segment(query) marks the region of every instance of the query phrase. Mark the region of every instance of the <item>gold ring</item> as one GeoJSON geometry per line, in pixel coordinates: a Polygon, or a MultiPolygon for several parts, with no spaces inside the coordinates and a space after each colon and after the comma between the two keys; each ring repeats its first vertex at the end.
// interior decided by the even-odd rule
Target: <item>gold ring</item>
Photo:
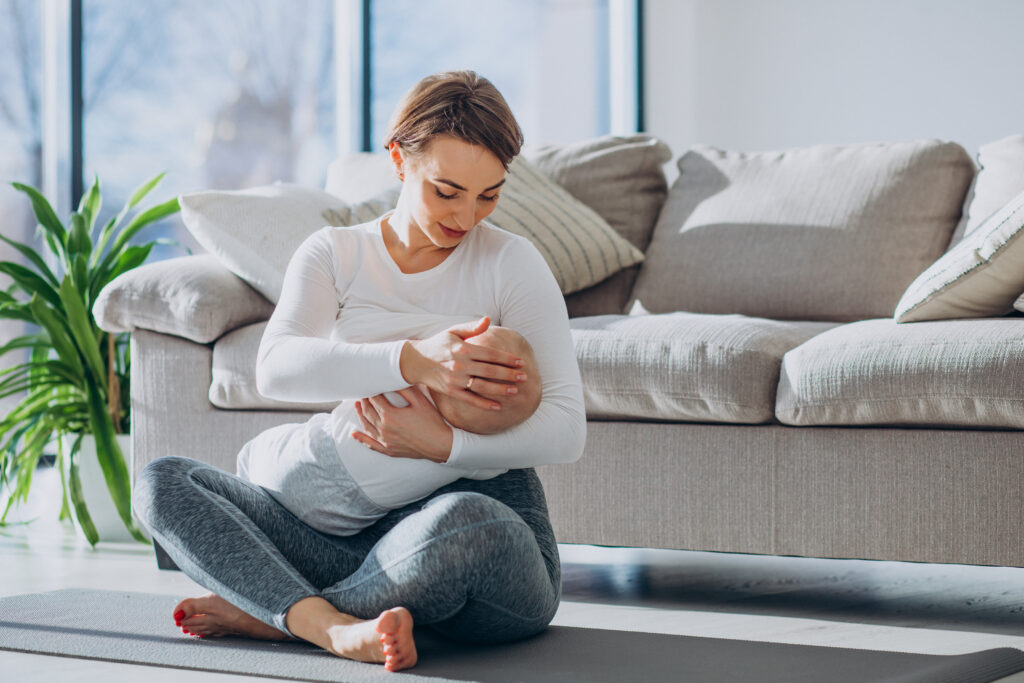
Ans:
{"type": "Polygon", "coordinates": [[[476,377],[471,376],[468,381],[465,387],[467,391],[471,390],[471,387],[475,378],[476,377]]]}

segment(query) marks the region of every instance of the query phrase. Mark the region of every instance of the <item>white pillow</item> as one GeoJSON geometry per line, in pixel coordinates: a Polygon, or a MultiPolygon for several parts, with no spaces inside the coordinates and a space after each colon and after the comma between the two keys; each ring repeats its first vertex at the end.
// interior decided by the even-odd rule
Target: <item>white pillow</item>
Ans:
{"type": "Polygon", "coordinates": [[[208,191],[182,195],[179,199],[183,221],[200,245],[220,260],[223,265],[274,303],[278,301],[286,267],[293,252],[308,235],[329,224],[345,224],[351,209],[338,198],[321,190],[279,183],[240,191],[208,191]],[[331,211],[330,218],[325,218],[324,211],[331,211]]]}
{"type": "Polygon", "coordinates": [[[895,317],[898,322],[907,322],[944,319],[1000,316],[1012,312],[1015,300],[1024,290],[1024,233],[1024,191],[993,214],[917,278],[907,289],[896,308],[895,317]]]}

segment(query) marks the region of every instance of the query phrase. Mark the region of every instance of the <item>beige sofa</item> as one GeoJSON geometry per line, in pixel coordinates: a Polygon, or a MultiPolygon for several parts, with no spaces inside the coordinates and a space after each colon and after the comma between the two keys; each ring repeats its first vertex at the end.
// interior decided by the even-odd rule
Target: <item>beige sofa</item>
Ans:
{"type": "MultiPolygon", "coordinates": [[[[586,452],[577,464],[539,468],[560,542],[772,554],[1024,566],[1024,503],[1024,318],[1009,309],[1019,291],[995,297],[997,313],[980,317],[960,301],[956,319],[898,323],[892,316],[942,316],[942,298],[921,296],[921,274],[964,234],[975,235],[986,219],[1024,188],[1024,137],[1007,138],[982,148],[980,174],[967,151],[952,143],[923,141],[743,154],[696,146],[678,160],[679,177],[669,191],[662,168],[671,153],[654,138],[635,136],[532,149],[524,156],[598,214],[646,256],[645,261],[567,298],[589,416],[586,452]]],[[[111,284],[96,304],[97,318],[107,330],[131,330],[133,472],[162,455],[180,454],[233,470],[236,451],[256,432],[331,406],[287,406],[259,398],[252,375],[256,346],[274,305],[209,254],[145,265],[111,284]]],[[[369,196],[386,184],[378,162],[353,158],[334,168],[327,189],[369,196]]]]}

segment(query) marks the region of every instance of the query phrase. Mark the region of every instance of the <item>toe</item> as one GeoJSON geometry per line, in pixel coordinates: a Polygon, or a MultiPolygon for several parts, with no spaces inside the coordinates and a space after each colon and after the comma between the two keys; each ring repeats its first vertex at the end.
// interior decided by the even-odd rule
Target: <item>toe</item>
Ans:
{"type": "Polygon", "coordinates": [[[400,621],[399,616],[392,610],[382,612],[377,621],[376,628],[377,633],[384,634],[392,634],[399,629],[400,621]]]}

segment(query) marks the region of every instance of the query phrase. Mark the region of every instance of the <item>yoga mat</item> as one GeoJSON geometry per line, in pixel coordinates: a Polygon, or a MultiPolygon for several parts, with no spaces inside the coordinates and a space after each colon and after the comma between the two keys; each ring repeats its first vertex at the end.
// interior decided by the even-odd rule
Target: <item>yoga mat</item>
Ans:
{"type": "Polygon", "coordinates": [[[421,663],[407,672],[388,673],[380,666],[344,660],[306,643],[258,641],[238,638],[197,639],[182,635],[169,616],[178,599],[172,596],[78,589],[0,598],[0,649],[167,667],[309,681],[351,681],[357,683],[387,681],[585,682],[590,683],[659,680],[679,680],[693,683],[829,681],[833,683],[876,681],[907,683],[985,683],[1024,670],[1024,652],[1008,647],[963,655],[947,656],[872,651],[554,626],[532,639],[498,646],[475,646],[445,641],[424,627],[415,631],[421,663]]]}

